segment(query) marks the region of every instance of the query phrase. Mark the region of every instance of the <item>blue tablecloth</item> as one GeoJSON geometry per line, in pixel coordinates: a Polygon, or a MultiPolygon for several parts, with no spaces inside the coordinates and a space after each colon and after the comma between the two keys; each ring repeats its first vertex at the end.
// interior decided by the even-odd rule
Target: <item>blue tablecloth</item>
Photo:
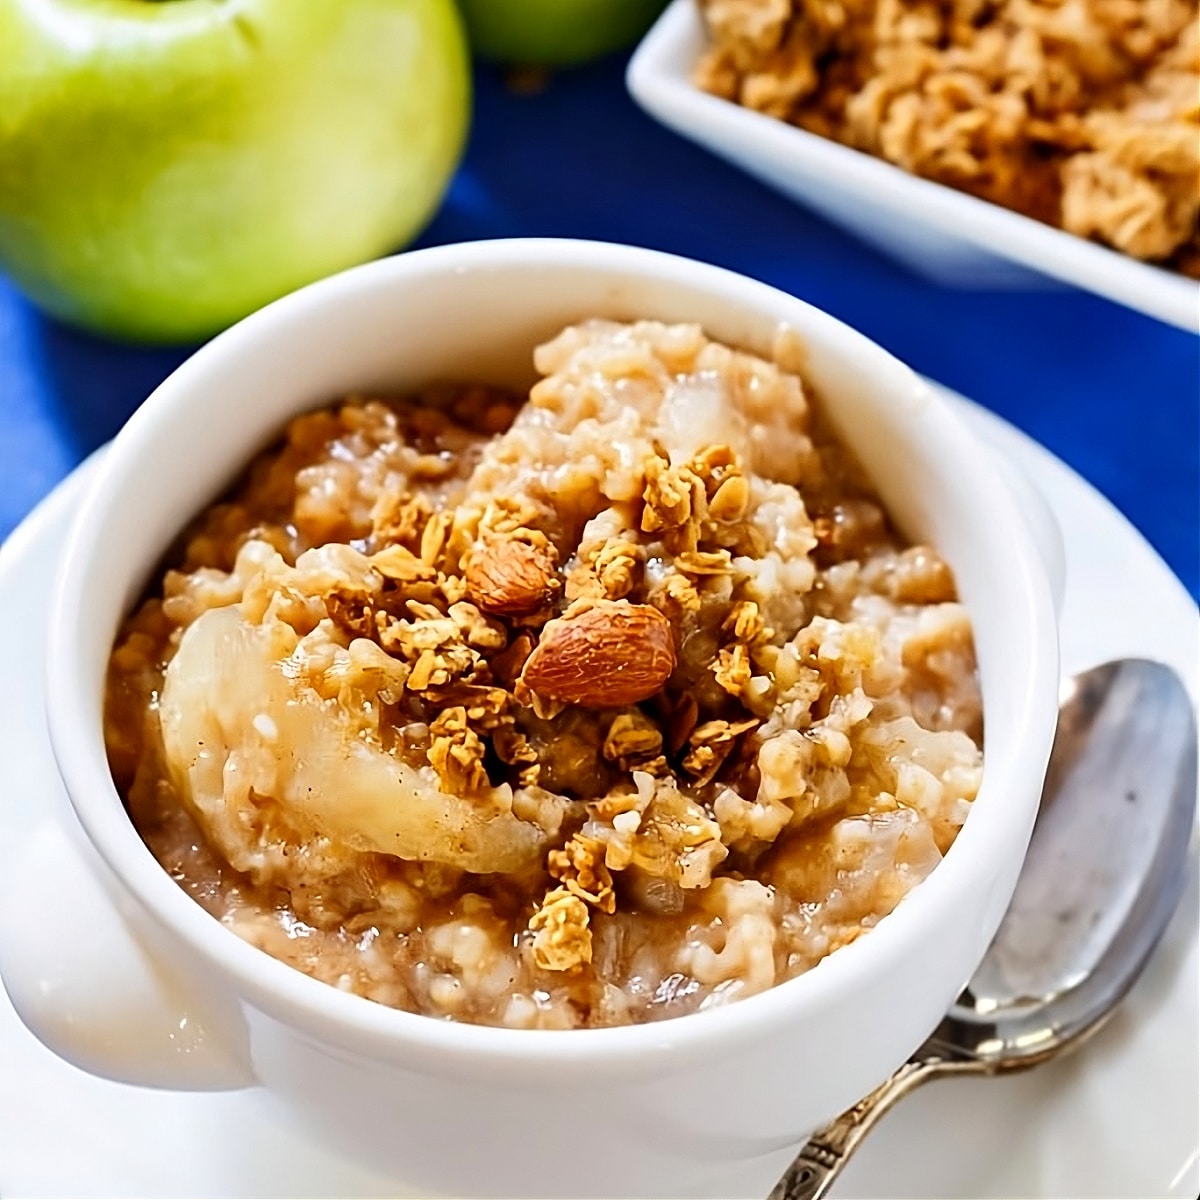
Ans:
{"type": "MultiPolygon", "coordinates": [[[[1200,595],[1200,341],[1095,297],[1069,290],[992,294],[949,291],[917,279],[747,177],[655,124],[626,96],[623,57],[553,76],[544,90],[531,94],[511,90],[499,70],[477,71],[474,124],[467,154],[442,208],[418,245],[517,235],[575,236],[640,244],[714,262],[781,287],[849,322],[927,375],[987,406],[1036,438],[1106,494],[1145,534],[1194,595],[1200,595]]],[[[138,404],[192,349],[148,350],[109,343],[71,331],[39,315],[0,276],[0,539],[91,450],[113,435],[138,404]]]]}

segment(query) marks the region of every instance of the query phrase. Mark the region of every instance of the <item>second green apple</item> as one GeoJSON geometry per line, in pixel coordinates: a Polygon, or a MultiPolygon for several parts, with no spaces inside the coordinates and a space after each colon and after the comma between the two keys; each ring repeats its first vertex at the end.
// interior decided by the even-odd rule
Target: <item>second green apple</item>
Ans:
{"type": "Polygon", "coordinates": [[[517,65],[571,66],[629,47],[647,30],[664,6],[665,0],[458,0],[466,22],[472,47],[483,58],[517,65]]]}

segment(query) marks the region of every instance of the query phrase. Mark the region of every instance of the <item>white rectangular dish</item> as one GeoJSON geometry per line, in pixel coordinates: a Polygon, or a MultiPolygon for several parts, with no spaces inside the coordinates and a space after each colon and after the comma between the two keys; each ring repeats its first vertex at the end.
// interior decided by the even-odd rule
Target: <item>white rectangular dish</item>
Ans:
{"type": "Polygon", "coordinates": [[[1057,281],[1086,290],[1183,329],[1200,333],[1200,283],[1142,262],[978,198],[912,175],[889,163],[701,91],[691,82],[691,72],[707,40],[695,0],[673,0],[630,59],[626,85],[639,105],[666,126],[728,160],[917,273],[943,285],[968,289],[1043,288],[1057,281]]]}

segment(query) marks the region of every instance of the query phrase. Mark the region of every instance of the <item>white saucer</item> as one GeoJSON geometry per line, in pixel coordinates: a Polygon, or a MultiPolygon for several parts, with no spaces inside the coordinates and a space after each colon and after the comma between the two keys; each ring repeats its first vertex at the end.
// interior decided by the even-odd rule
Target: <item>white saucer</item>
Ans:
{"type": "MultiPolygon", "coordinates": [[[[832,1194],[841,1197],[992,1197],[996,1198],[1195,1197],[1200,1189],[1200,1059],[1197,871],[1193,870],[1189,890],[1163,944],[1119,1015],[1078,1055],[1008,1079],[940,1082],[898,1105],[865,1144],[832,1194]]],[[[54,1057],[27,1033],[0,992],[0,1196],[228,1197],[404,1196],[402,1182],[381,1180],[308,1144],[259,1093],[175,1094],[111,1084],[83,1074],[54,1057]]],[[[1073,672],[1110,658],[1135,654],[1168,662],[1181,673],[1194,699],[1200,694],[1200,622],[1189,594],[1131,525],[1094,490],[1046,451],[984,410],[956,399],[982,436],[1018,461],[1041,488],[1061,523],[1067,550],[1067,586],[1063,614],[1063,671],[1073,672]]],[[[0,869],[33,827],[64,804],[43,726],[41,677],[46,599],[60,546],[89,471],[86,463],[34,512],[0,550],[0,869]]]]}

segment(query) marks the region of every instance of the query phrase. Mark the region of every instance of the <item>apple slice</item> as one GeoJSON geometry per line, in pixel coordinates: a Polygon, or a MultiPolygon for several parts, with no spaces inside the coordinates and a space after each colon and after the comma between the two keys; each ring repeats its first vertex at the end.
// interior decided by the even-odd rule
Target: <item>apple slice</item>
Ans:
{"type": "Polygon", "coordinates": [[[304,850],[295,860],[296,871],[325,844],[333,858],[351,852],[377,852],[412,861],[437,862],[480,873],[514,873],[539,863],[549,839],[542,827],[513,815],[509,787],[494,788],[490,796],[463,798],[442,791],[432,767],[415,767],[384,750],[348,708],[301,683],[289,656],[297,641],[294,631],[282,622],[248,623],[236,605],[207,611],[188,627],[166,672],[159,711],[166,760],[175,786],[213,845],[233,867],[256,878],[285,883],[288,873],[277,876],[279,855],[304,850]]]}

